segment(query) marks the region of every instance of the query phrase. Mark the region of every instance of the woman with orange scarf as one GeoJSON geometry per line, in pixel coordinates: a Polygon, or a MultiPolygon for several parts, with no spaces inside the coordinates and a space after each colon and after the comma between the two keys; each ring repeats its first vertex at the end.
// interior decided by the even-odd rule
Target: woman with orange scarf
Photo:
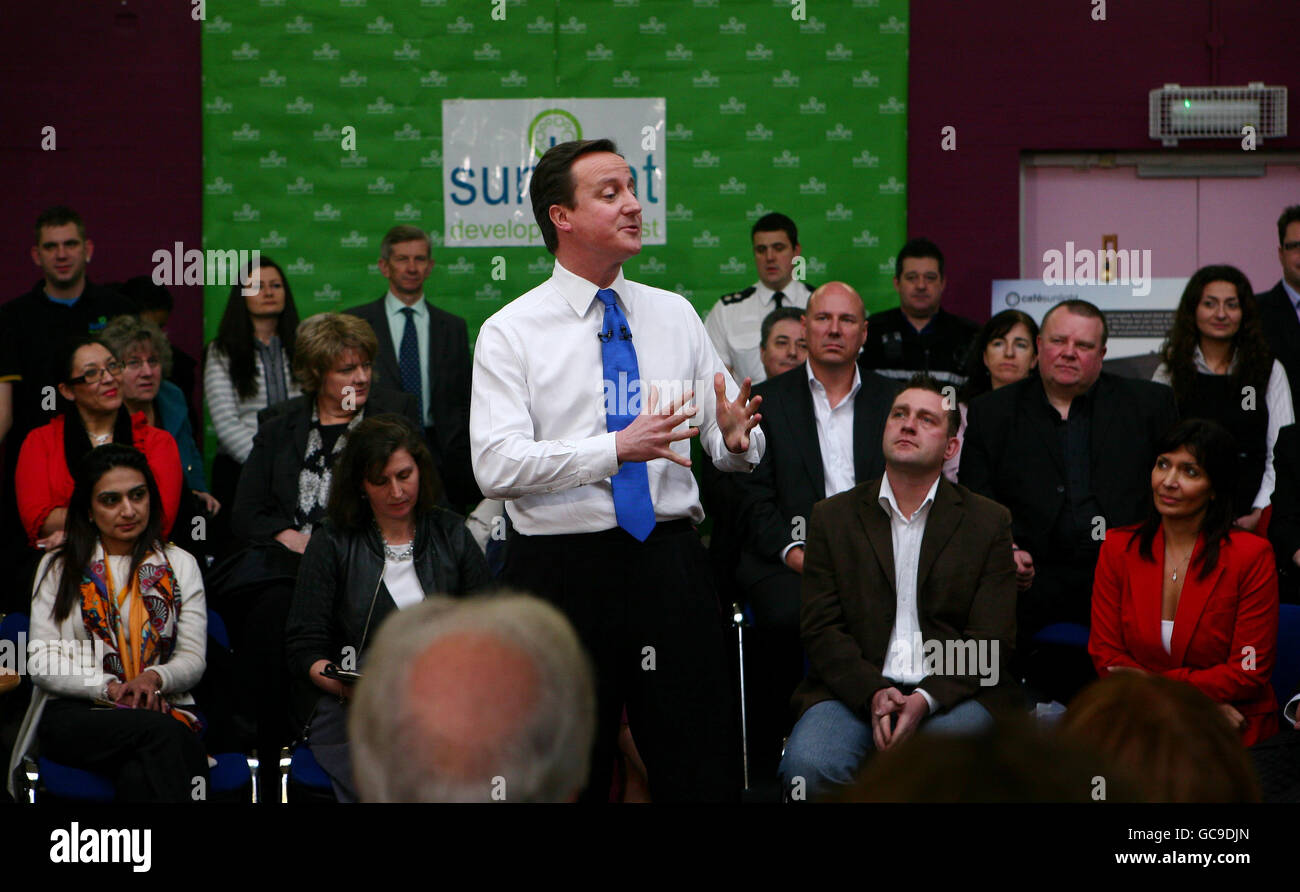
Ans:
{"type": "Polygon", "coordinates": [[[199,682],[205,668],[206,610],[202,578],[194,558],[174,545],[163,545],[159,490],[146,457],[134,448],[115,443],[92,449],[79,464],[67,513],[64,544],[43,559],[37,573],[28,644],[28,668],[34,684],[33,699],[19,733],[8,776],[37,743],[41,754],[65,765],[107,775],[115,780],[119,800],[128,802],[191,801],[195,778],[207,778],[207,760],[199,737],[202,721],[188,692],[199,682]]]}

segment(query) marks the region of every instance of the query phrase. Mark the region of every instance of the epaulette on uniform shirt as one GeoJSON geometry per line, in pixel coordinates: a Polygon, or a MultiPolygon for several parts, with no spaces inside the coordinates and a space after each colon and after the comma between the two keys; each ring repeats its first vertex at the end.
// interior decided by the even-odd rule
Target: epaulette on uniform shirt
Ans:
{"type": "Polygon", "coordinates": [[[721,297],[721,304],[728,305],[739,303],[747,299],[756,293],[756,286],[750,286],[743,290],[725,295],[721,297]]]}

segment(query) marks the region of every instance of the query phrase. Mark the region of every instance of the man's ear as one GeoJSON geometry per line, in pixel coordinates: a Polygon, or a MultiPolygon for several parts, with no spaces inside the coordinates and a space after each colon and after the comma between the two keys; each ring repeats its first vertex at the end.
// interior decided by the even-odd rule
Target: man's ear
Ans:
{"type": "Polygon", "coordinates": [[[30,255],[34,264],[38,266],[41,266],[39,246],[32,245],[30,255]]]}
{"type": "Polygon", "coordinates": [[[945,462],[951,460],[959,451],[961,447],[961,440],[955,436],[949,438],[943,457],[945,462]]]}
{"type": "Polygon", "coordinates": [[[568,218],[568,209],[560,204],[552,204],[548,211],[548,215],[552,223],[558,231],[572,232],[572,225],[568,218]]]}
{"type": "Polygon", "coordinates": [[[84,240],[86,259],[88,263],[91,259],[94,252],[94,241],[88,238],[84,240]]]}

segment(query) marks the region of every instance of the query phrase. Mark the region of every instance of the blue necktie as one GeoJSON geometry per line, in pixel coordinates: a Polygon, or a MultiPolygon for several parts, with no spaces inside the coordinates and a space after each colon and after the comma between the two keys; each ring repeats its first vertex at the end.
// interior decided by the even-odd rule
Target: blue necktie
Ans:
{"type": "Polygon", "coordinates": [[[419,417],[422,423],[425,417],[424,412],[421,381],[422,377],[414,310],[410,307],[403,307],[400,312],[406,316],[399,354],[399,370],[402,388],[405,392],[415,395],[419,406],[419,417]]]}
{"type": "MultiPolygon", "coordinates": [[[[615,398],[606,405],[607,431],[615,432],[625,428],[635,419],[635,414],[619,414],[618,409],[628,409],[631,402],[629,391],[631,382],[640,380],[638,363],[627,319],[616,303],[616,293],[608,288],[596,292],[605,307],[602,330],[599,336],[602,343],[603,378],[614,386],[615,398]]],[[[645,541],[655,526],[655,514],[649,488],[646,462],[624,462],[611,481],[618,525],[640,541],[645,541]]],[[[641,400],[648,399],[648,394],[640,393],[641,400]]]]}

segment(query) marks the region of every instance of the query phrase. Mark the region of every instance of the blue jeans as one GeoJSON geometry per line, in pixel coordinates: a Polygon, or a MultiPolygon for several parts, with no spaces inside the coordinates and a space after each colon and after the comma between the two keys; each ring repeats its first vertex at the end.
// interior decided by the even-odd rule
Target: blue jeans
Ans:
{"type": "MultiPolygon", "coordinates": [[[[789,795],[795,787],[795,778],[803,778],[804,799],[813,800],[852,783],[862,762],[874,749],[871,726],[838,700],[826,700],[813,705],[798,720],[788,740],[779,770],[785,792],[789,795]]],[[[994,725],[990,712],[974,700],[966,700],[950,710],[944,710],[924,720],[917,732],[973,735],[985,731],[994,725]]]]}

